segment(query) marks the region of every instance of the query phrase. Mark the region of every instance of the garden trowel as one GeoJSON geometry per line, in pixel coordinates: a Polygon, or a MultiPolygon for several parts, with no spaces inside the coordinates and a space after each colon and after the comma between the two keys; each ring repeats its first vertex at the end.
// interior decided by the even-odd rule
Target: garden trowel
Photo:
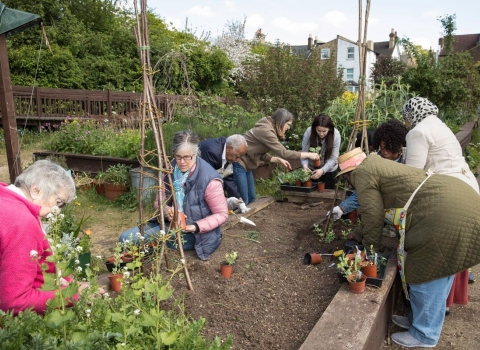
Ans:
{"type": "Polygon", "coordinates": [[[229,210],[229,214],[233,214],[234,215],[238,218],[240,223],[243,223],[248,224],[254,226],[256,226],[256,224],[252,221],[243,217],[237,215],[233,210],[229,210]]]}

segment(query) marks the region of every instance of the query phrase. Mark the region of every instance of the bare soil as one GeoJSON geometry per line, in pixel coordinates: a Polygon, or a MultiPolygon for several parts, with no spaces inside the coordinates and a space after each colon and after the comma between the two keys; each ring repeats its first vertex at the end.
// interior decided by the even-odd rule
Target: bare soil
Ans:
{"type": "MultiPolygon", "coordinates": [[[[194,292],[187,292],[185,300],[186,311],[195,318],[203,317],[207,319],[204,335],[212,339],[216,336],[224,338],[229,334],[233,335],[234,349],[298,349],[320,317],[340,287],[338,276],[335,267],[329,265],[335,261],[329,256],[324,256],[324,261],[317,265],[304,265],[303,260],[305,253],[310,252],[330,253],[344,247],[344,240],[336,240],[328,244],[322,244],[316,234],[308,230],[310,225],[326,212],[326,204],[311,208],[304,209],[298,204],[276,202],[248,218],[256,223],[256,227],[239,224],[224,232],[223,242],[207,263],[198,260],[193,252],[189,252],[189,270],[194,288],[194,292]],[[226,280],[219,272],[220,265],[226,254],[232,250],[238,252],[238,259],[231,278],[226,280]],[[258,233],[258,243],[243,239],[254,231],[258,233]]],[[[172,282],[179,293],[186,289],[185,279],[179,277],[172,282]]],[[[340,233],[340,226],[335,229],[340,233]]]]}

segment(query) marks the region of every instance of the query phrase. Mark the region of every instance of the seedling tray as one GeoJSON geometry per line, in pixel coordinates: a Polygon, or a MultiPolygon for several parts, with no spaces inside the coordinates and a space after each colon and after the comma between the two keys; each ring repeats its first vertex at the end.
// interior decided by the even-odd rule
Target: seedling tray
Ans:
{"type": "Polygon", "coordinates": [[[308,187],[289,185],[285,184],[281,184],[281,190],[290,191],[301,192],[305,193],[309,193],[317,190],[317,187],[308,187]]]}
{"type": "MultiPolygon", "coordinates": [[[[367,277],[366,283],[367,285],[380,288],[381,287],[386,274],[387,267],[389,262],[390,255],[388,254],[378,254],[378,257],[383,257],[387,258],[385,264],[380,264],[377,268],[377,278],[367,277]]],[[[338,271],[338,275],[340,283],[348,282],[347,281],[347,279],[339,272],[338,271]]]]}

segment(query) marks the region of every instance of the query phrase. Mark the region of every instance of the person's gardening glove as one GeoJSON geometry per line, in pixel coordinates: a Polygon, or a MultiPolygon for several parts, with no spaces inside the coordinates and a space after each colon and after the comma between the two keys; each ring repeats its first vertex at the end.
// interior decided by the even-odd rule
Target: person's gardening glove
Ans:
{"type": "MultiPolygon", "coordinates": [[[[332,211],[332,219],[335,221],[339,219],[340,219],[343,214],[343,211],[339,206],[335,206],[332,211]]],[[[330,214],[330,210],[327,214],[328,217],[330,214]]]]}
{"type": "Polygon", "coordinates": [[[238,198],[233,197],[229,197],[227,200],[228,211],[229,210],[235,210],[238,206],[239,208],[239,202],[238,198]]]}
{"type": "Polygon", "coordinates": [[[248,208],[244,202],[240,203],[239,202],[239,206],[238,204],[240,211],[241,209],[241,213],[248,213],[246,212],[250,211],[251,208],[248,208]]]}

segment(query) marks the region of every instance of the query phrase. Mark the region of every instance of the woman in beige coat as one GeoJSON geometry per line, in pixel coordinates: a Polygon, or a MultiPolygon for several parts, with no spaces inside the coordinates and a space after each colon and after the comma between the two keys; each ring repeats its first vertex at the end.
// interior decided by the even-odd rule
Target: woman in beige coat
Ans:
{"type": "Polygon", "coordinates": [[[284,108],[280,108],[270,117],[265,117],[259,120],[252,129],[245,133],[244,137],[246,138],[248,148],[247,152],[237,163],[233,163],[233,177],[241,196],[246,205],[256,200],[255,185],[252,171],[263,163],[279,163],[291,170],[291,164],[286,160],[304,159],[319,160],[319,154],[312,152],[302,152],[289,150],[280,142],[279,138],[283,139],[286,133],[290,128],[294,118],[293,114],[284,108]],[[277,156],[271,156],[270,152],[274,153],[277,156]]]}

